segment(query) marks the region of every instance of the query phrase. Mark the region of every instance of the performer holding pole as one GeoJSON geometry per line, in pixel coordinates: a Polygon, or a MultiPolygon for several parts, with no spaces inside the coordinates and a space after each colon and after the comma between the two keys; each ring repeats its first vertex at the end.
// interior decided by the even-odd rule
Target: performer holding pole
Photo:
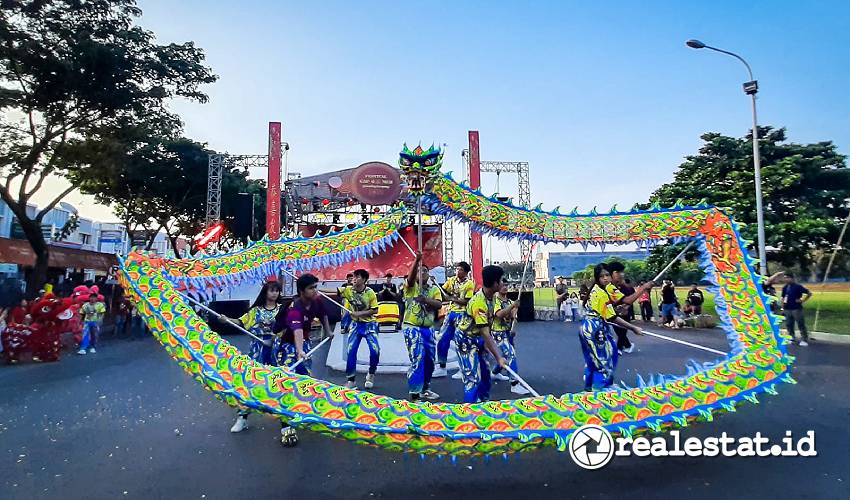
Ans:
{"type": "Polygon", "coordinates": [[[407,374],[410,399],[415,402],[420,399],[437,400],[440,396],[429,388],[434,368],[436,344],[433,331],[434,319],[436,313],[442,305],[439,288],[429,282],[428,267],[421,263],[422,253],[417,253],[414,263],[409,272],[402,289],[405,305],[405,310],[402,330],[411,363],[407,374]]]}
{"type": "MultiPolygon", "coordinates": [[[[326,314],[319,298],[317,286],[319,281],[317,277],[306,272],[296,279],[297,296],[286,310],[276,318],[272,331],[278,335],[274,356],[278,366],[285,366],[302,375],[309,375],[311,366],[310,355],[316,350],[311,348],[309,333],[314,319],[319,318],[327,338],[323,342],[327,341],[332,335],[326,314]]],[[[296,433],[286,420],[282,419],[281,436],[281,444],[287,447],[295,446],[298,442],[296,433]]]]}
{"type": "Polygon", "coordinates": [[[613,306],[615,302],[606,290],[611,281],[610,275],[604,264],[600,263],[594,269],[594,284],[588,303],[588,313],[583,321],[578,333],[579,338],[585,360],[585,391],[592,391],[598,381],[604,389],[613,385],[613,379],[618,359],[618,354],[615,337],[609,322],[630,330],[639,335],[643,334],[641,329],[629,323],[617,316],[613,306]]]}
{"type": "Polygon", "coordinates": [[[346,366],[347,388],[356,388],[356,373],[357,351],[362,340],[366,340],[370,353],[368,373],[366,377],[364,386],[369,390],[373,387],[380,354],[380,348],[378,340],[378,327],[375,316],[378,309],[377,297],[374,291],[366,285],[370,274],[364,269],[356,269],[354,273],[354,284],[343,291],[343,298],[351,308],[350,314],[352,321],[348,334],[346,366]]]}
{"type": "Polygon", "coordinates": [[[504,271],[500,266],[487,265],[482,270],[482,287],[469,301],[458,323],[455,338],[456,349],[460,371],[464,386],[464,402],[471,403],[488,400],[491,385],[490,378],[490,369],[484,354],[486,348],[495,359],[498,366],[505,367],[509,365],[491,336],[491,330],[494,314],[494,297],[501,286],[504,271]]]}
{"type": "Polygon", "coordinates": [[[451,277],[443,284],[442,288],[449,296],[449,304],[447,313],[442,326],[437,346],[437,359],[439,366],[435,371],[433,377],[439,377],[447,376],[446,367],[448,351],[451,343],[455,338],[458,321],[463,317],[468,303],[474,294],[474,282],[468,277],[472,267],[466,262],[461,261],[455,265],[455,276],[451,277]]]}
{"type": "MultiPolygon", "coordinates": [[[[491,329],[491,333],[494,341],[500,349],[503,356],[507,362],[513,375],[518,369],[515,348],[511,341],[511,327],[514,323],[519,301],[510,301],[507,296],[508,289],[507,284],[503,280],[498,291],[493,300],[495,313],[491,329]]],[[[504,380],[511,380],[511,393],[525,395],[529,394],[529,390],[519,384],[519,380],[510,378],[500,374],[501,366],[495,366],[493,372],[494,377],[504,380]]]]}
{"type": "MultiPolygon", "coordinates": [[[[276,281],[269,281],[264,285],[249,311],[236,320],[223,315],[217,315],[220,322],[238,323],[243,327],[251,332],[254,339],[251,343],[249,355],[251,359],[265,365],[274,366],[275,362],[273,355],[273,333],[272,328],[280,310],[280,296],[282,288],[280,283],[276,281]]],[[[238,412],[237,420],[231,428],[231,432],[237,433],[247,429],[247,417],[250,411],[246,408],[242,408],[238,412]]]]}
{"type": "MultiPolygon", "coordinates": [[[[606,291],[613,301],[614,308],[618,315],[627,322],[633,318],[633,303],[639,299],[642,294],[649,291],[654,285],[653,281],[645,283],[636,289],[632,289],[626,282],[625,265],[617,261],[606,263],[606,269],[610,272],[611,283],[606,287],[606,291]]],[[[628,329],[614,324],[613,328],[617,338],[618,354],[633,353],[634,345],[628,337],[628,329]]]]}

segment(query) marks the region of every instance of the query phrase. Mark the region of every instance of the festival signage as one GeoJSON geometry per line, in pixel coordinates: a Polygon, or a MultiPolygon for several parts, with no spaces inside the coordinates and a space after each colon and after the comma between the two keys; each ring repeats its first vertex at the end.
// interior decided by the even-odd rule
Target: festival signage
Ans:
{"type": "Polygon", "coordinates": [[[398,200],[401,193],[401,180],[399,171],[386,163],[380,162],[368,162],[359,166],[352,172],[349,184],[352,194],[359,202],[371,205],[392,205],[398,200]]]}

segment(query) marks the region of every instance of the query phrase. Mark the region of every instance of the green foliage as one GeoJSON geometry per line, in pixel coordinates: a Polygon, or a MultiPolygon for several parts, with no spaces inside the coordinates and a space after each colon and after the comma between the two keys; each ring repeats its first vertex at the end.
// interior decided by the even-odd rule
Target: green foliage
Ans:
{"type": "Polygon", "coordinates": [[[0,167],[0,197],[17,217],[37,257],[35,273],[28,285],[37,290],[46,273],[49,249],[40,230],[41,220],[74,186],[61,193],[32,217],[26,213],[27,203],[50,175],[68,176],[70,167],[81,168],[79,160],[87,154],[81,148],[94,146],[92,139],[104,128],[116,128],[123,124],[150,121],[152,116],[162,121],[180,122],[165,106],[170,99],[180,97],[205,103],[207,97],[200,89],[201,85],[214,82],[216,78],[204,62],[204,53],[191,42],[163,45],[156,44],[154,34],[134,24],[134,19],[141,13],[132,0],[4,0],[0,12],[0,167]]]}
{"type": "MultiPolygon", "coordinates": [[[[837,152],[834,144],[828,141],[806,144],[787,142],[785,130],[761,126],[759,143],[762,166],[762,184],[767,245],[779,249],[768,256],[784,267],[796,267],[807,270],[813,261],[813,251],[829,248],[836,242],[841,225],[847,216],[850,193],[850,169],[846,167],[845,157],[837,152]]],[[[754,177],[751,136],[735,138],[709,132],[701,137],[704,143],[697,155],[688,156],[675,173],[674,181],[662,186],[651,195],[649,202],[669,206],[681,198],[685,204],[693,205],[704,199],[710,203],[728,209],[735,220],[747,224],[741,231],[746,239],[755,240],[757,236],[754,177]]]]}
{"type": "MultiPolygon", "coordinates": [[[[635,286],[638,282],[653,280],[661,270],[680,253],[684,245],[663,245],[653,250],[646,260],[624,260],[614,257],[601,261],[606,263],[617,261],[624,263],[626,276],[635,286]]],[[[698,282],[702,280],[704,275],[695,262],[689,262],[683,259],[676,262],[661,279],[670,279],[679,284],[698,282]]],[[[574,273],[572,277],[589,285],[592,284],[595,264],[574,273]]],[[[688,259],[688,252],[684,258],[688,259]]]]}

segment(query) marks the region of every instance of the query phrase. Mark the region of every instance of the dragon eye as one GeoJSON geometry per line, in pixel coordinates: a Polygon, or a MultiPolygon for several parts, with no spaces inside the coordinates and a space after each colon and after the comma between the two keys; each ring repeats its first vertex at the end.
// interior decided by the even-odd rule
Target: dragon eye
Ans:
{"type": "Polygon", "coordinates": [[[401,161],[402,165],[407,166],[409,166],[411,163],[409,159],[407,158],[402,158],[401,161]]]}
{"type": "Polygon", "coordinates": [[[435,159],[433,158],[429,158],[425,160],[424,165],[426,166],[430,166],[434,165],[435,159]]]}

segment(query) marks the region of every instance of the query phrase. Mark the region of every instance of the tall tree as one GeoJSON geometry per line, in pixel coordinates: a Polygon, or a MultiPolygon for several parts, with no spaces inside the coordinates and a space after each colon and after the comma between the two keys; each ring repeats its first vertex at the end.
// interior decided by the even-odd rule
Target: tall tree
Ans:
{"type": "Polygon", "coordinates": [[[215,77],[204,63],[204,53],[191,43],[157,45],[153,33],[133,24],[141,12],[133,0],[4,0],[0,12],[0,179],[0,196],[17,218],[36,256],[36,264],[28,283],[29,294],[42,285],[47,271],[49,250],[40,228],[43,217],[76,186],[71,186],[57,195],[31,218],[27,213],[27,204],[42,187],[44,180],[51,175],[66,175],[68,166],[62,153],[71,140],[87,138],[95,129],[122,119],[139,119],[151,113],[169,115],[165,103],[174,96],[204,102],[208,97],[199,90],[199,85],[215,81],[215,77]]]}
{"type": "MultiPolygon", "coordinates": [[[[837,152],[834,144],[828,141],[806,144],[787,142],[785,128],[759,127],[759,143],[762,165],[762,184],[767,245],[779,248],[771,257],[784,266],[798,266],[804,270],[809,268],[815,250],[828,248],[834,244],[847,213],[850,196],[850,169],[846,167],[845,157],[837,152]]],[[[673,182],[662,185],[649,199],[666,207],[681,199],[687,204],[694,204],[703,199],[715,205],[731,209],[731,215],[738,221],[748,225],[741,230],[745,238],[755,240],[757,235],[754,180],[751,136],[737,138],[707,132],[701,137],[704,142],[697,155],[688,156],[675,173],[673,182]]]]}

